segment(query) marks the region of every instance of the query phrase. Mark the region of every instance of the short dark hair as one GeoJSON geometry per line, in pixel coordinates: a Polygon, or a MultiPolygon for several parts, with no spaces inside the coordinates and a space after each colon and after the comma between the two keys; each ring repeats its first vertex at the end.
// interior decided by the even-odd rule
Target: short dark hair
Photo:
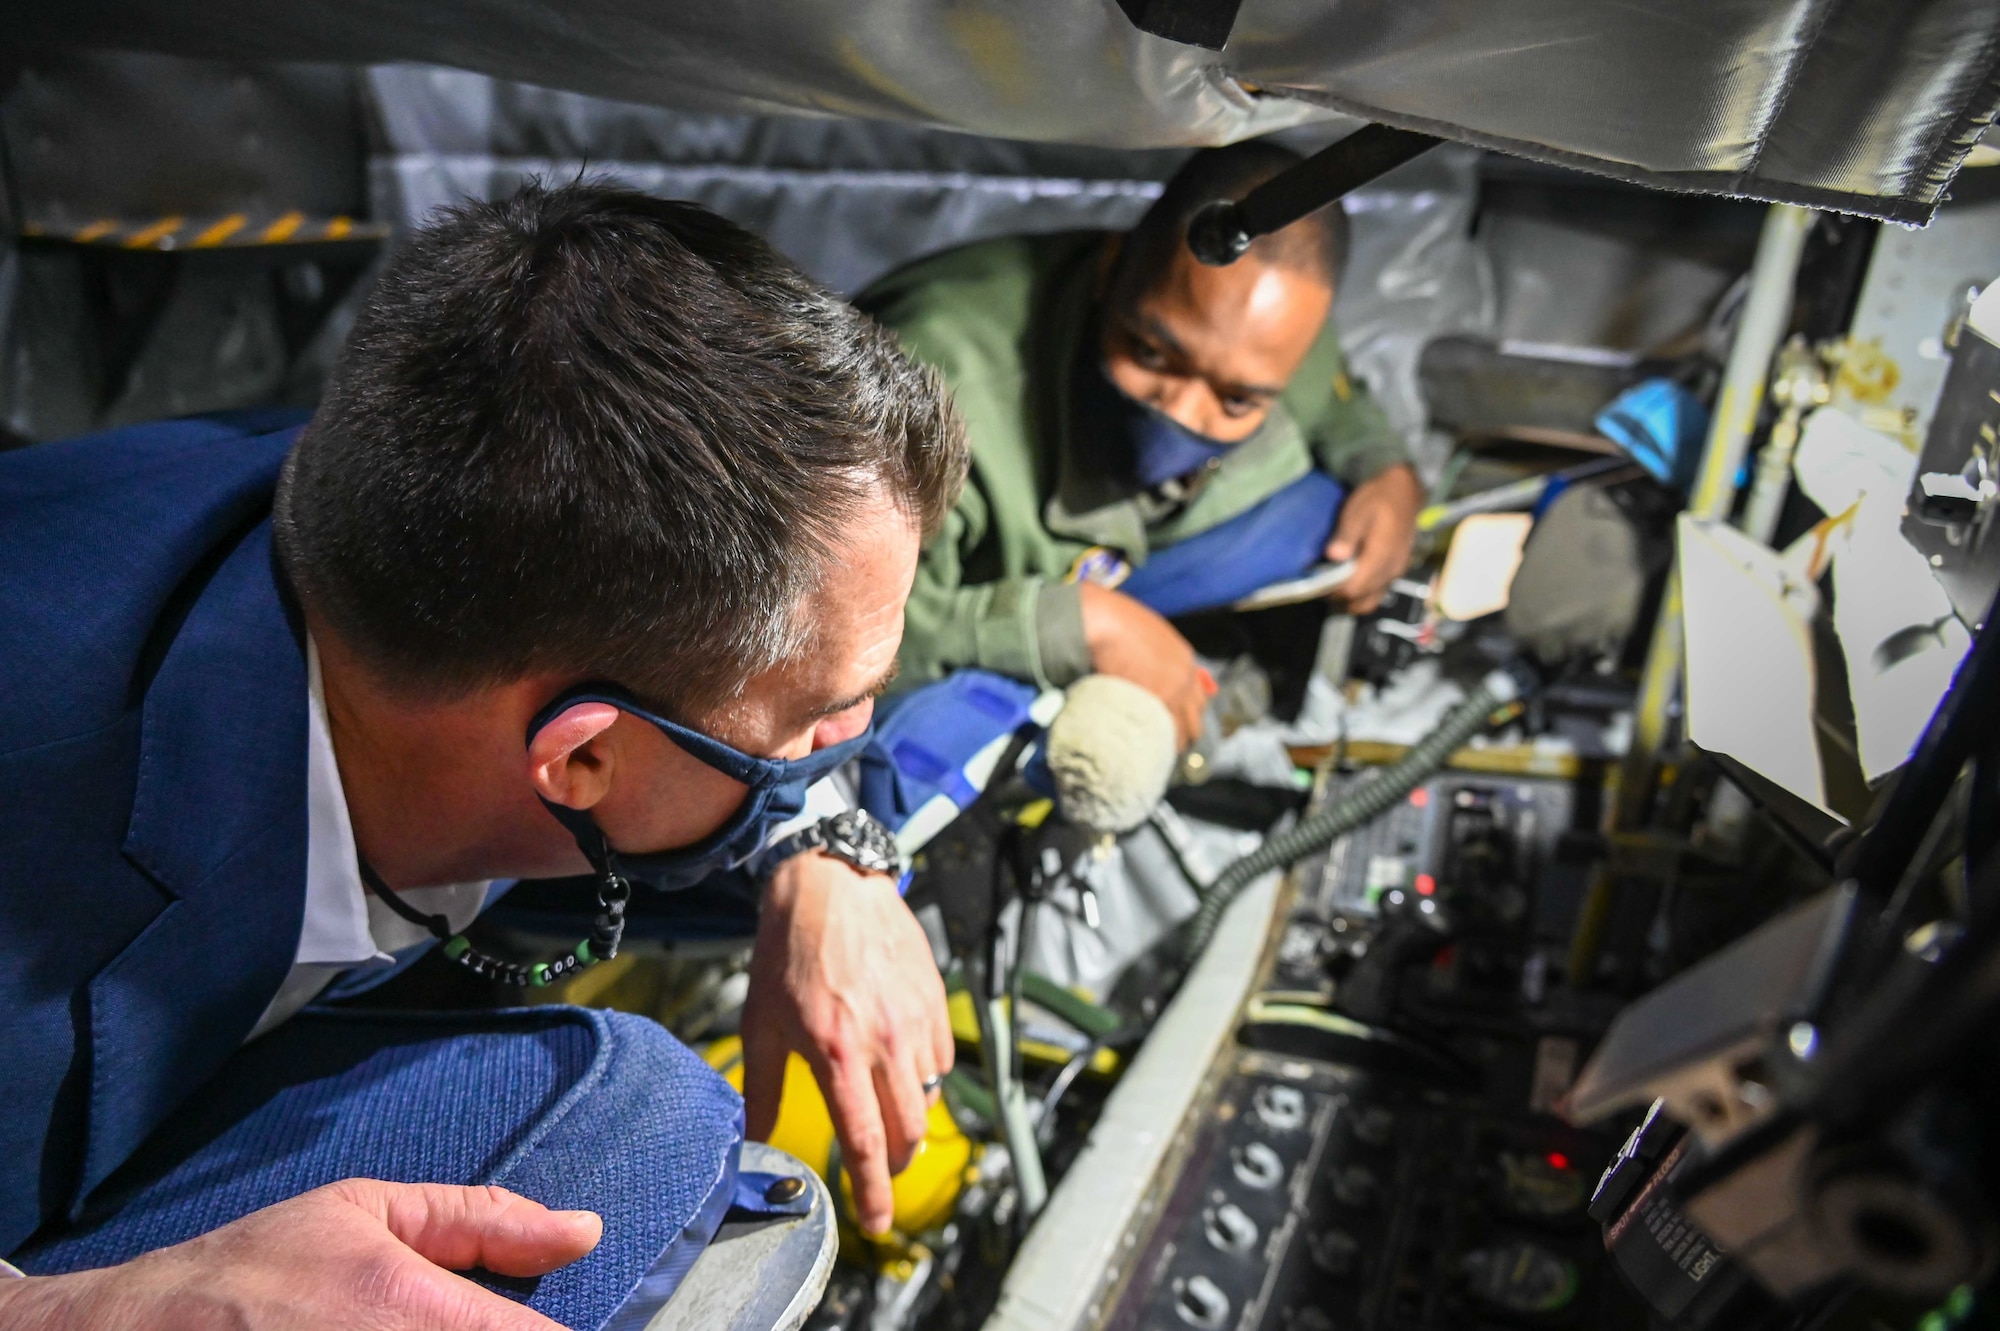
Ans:
{"type": "Polygon", "coordinates": [[[928,537],[954,501],[968,463],[963,433],[939,380],[907,359],[885,331],[799,272],[757,237],[701,207],[587,181],[553,189],[534,183],[504,201],[457,206],[409,238],[373,288],[280,483],[275,520],[280,559],[300,597],[395,687],[446,696],[544,671],[615,681],[670,711],[692,715],[734,696],[750,677],[810,647],[796,611],[871,495],[884,491],[928,537]]]}
{"type": "MultiPolygon", "coordinates": [[[[1298,153],[1269,141],[1254,140],[1194,152],[1164,186],[1163,191],[1124,239],[1112,288],[1120,299],[1134,299],[1157,283],[1186,244],[1188,225],[1202,208],[1216,201],[1238,202],[1252,190],[1302,160],[1298,153]]],[[[1349,223],[1344,209],[1336,203],[1254,242],[1249,253],[1267,263],[1309,273],[1333,289],[1345,267],[1350,241],[1349,223]]]]}

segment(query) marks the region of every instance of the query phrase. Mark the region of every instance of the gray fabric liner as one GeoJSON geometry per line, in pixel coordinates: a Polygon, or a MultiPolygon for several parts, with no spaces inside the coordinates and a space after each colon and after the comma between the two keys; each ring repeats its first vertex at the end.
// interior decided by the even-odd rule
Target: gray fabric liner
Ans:
{"type": "Polygon", "coordinates": [[[2000,97],[2000,4],[1975,0],[1797,0],[1630,0],[1612,7],[1585,0],[1247,0],[1228,48],[1216,54],[1137,33],[1110,0],[745,0],[729,6],[683,7],[647,0],[440,0],[418,7],[387,0],[85,0],[11,15],[17,45],[69,44],[260,60],[430,61],[617,98],[698,109],[870,118],[1018,139],[1142,148],[1227,142],[1322,118],[1330,108],[1658,188],[1744,195],[1914,222],[1927,219],[2000,97]]]}

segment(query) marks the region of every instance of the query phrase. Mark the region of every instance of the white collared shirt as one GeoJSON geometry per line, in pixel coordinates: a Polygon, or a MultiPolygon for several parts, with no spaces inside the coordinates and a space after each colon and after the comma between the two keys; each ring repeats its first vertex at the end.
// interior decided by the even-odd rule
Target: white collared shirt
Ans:
{"type": "MultiPolygon", "coordinates": [[[[358,968],[385,968],[395,964],[399,952],[430,941],[430,933],[391,911],[363,887],[351,822],[330,734],[317,649],[308,634],[307,647],[309,702],[307,752],[308,834],[304,908],[300,938],[290,972],[250,1035],[253,1039],[294,1016],[344,972],[358,968]]],[[[483,881],[408,890],[399,895],[420,913],[444,915],[454,930],[464,929],[484,907],[495,884],[483,881]]]]}
{"type": "MultiPolygon", "coordinates": [[[[293,966],[251,1033],[251,1040],[283,1023],[314,1000],[343,973],[357,969],[381,969],[397,965],[398,955],[432,940],[427,931],[390,910],[362,884],[352,826],[330,734],[317,646],[307,635],[309,701],[307,751],[308,834],[304,914],[293,966]]],[[[464,929],[511,884],[511,880],[491,880],[412,889],[398,895],[422,914],[443,914],[454,931],[464,929]]],[[[843,784],[836,775],[809,787],[803,813],[772,832],[767,845],[810,823],[853,807],[843,784]]]]}

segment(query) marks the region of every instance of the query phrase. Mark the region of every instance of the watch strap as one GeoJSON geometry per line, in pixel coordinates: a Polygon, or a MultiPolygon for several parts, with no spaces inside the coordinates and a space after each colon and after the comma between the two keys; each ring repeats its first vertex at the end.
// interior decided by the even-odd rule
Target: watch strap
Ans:
{"type": "Polygon", "coordinates": [[[809,824],[772,844],[759,856],[756,878],[766,882],[781,864],[797,855],[819,850],[845,861],[866,872],[881,872],[897,879],[899,892],[906,890],[911,875],[892,833],[866,810],[850,809],[809,824]]]}

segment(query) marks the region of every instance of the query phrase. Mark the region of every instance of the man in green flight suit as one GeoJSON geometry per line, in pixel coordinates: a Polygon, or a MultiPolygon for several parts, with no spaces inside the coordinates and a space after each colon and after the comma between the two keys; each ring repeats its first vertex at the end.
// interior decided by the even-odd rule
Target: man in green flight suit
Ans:
{"type": "Polygon", "coordinates": [[[1132,232],[1013,237],[973,244],[914,263],[879,282],[858,301],[950,385],[972,444],[971,478],[942,532],[925,548],[908,606],[900,663],[904,684],[922,684],[971,666],[1058,688],[1091,670],[1128,677],[1163,698],[1187,744],[1198,734],[1210,684],[1185,639],[1153,605],[1177,614],[1229,579],[1251,577],[1284,544],[1297,550],[1289,576],[1322,558],[1356,565],[1338,595],[1356,612],[1371,609],[1408,561],[1422,490],[1402,443],[1366,390],[1349,378],[1329,313],[1348,242],[1345,215],[1332,207],[1261,240],[1233,266],[1204,267],[1185,247],[1186,224],[1205,203],[1242,196],[1299,159],[1285,148],[1255,142],[1194,153],[1132,232]]]}

